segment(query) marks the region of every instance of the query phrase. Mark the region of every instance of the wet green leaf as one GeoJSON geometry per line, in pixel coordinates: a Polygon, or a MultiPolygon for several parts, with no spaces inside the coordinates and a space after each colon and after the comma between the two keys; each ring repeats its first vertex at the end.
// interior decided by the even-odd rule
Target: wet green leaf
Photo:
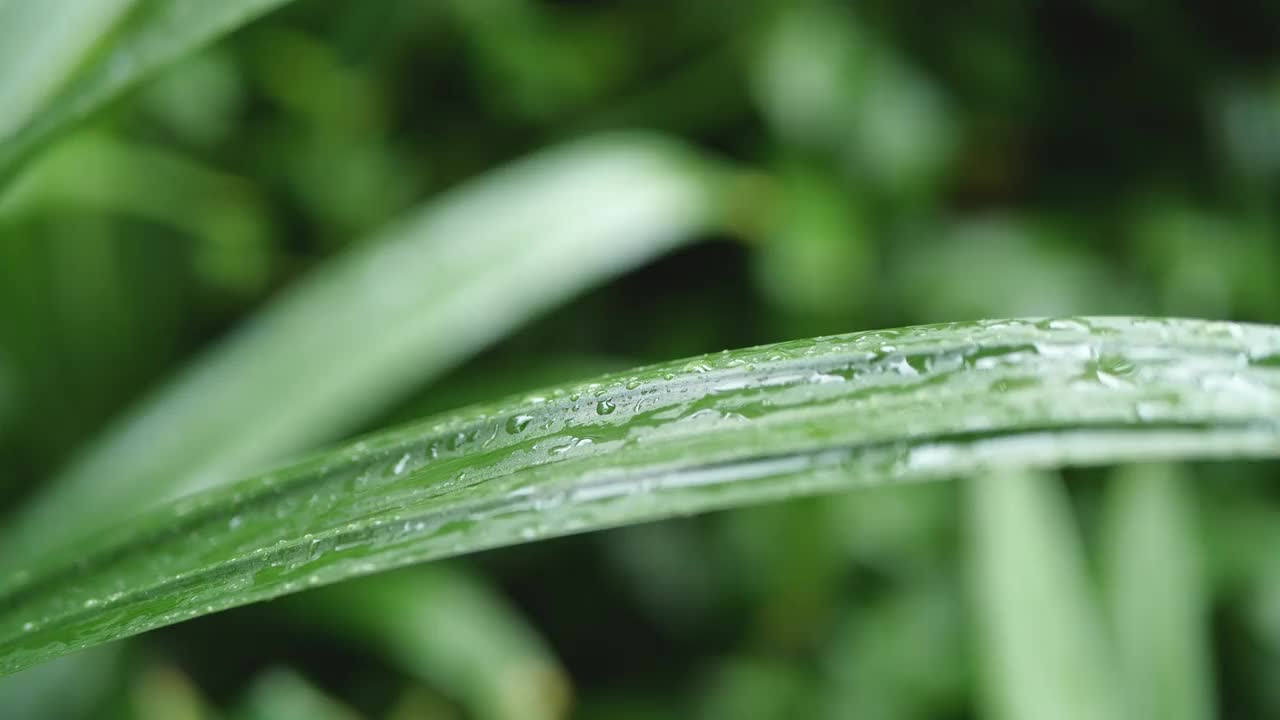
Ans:
{"type": "Polygon", "coordinates": [[[382,433],[240,483],[188,497],[49,559],[7,573],[0,586],[0,672],[12,672],[50,657],[230,607],[430,559],[647,520],[886,482],[952,477],[1009,465],[1036,467],[1190,457],[1274,457],[1280,455],[1280,328],[1184,320],[1082,318],[1061,320],[990,321],[871,332],[784,343],[659,365],[464,410],[382,433]]]}
{"type": "Polygon", "coordinates": [[[27,561],[55,546],[69,546],[148,504],[241,477],[349,432],[415,388],[531,318],[603,280],[632,268],[692,238],[715,217],[715,184],[706,165],[679,146],[641,135],[611,135],[561,146],[488,175],[424,205],[397,224],[320,267],[285,292],[103,436],[48,485],[1,539],[0,568],[27,561]]]}

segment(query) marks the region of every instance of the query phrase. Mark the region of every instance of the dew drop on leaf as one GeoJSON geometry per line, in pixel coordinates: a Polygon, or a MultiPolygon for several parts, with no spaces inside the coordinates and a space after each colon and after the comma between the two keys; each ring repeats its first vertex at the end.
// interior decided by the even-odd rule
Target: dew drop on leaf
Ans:
{"type": "Polygon", "coordinates": [[[398,460],[393,469],[393,474],[398,475],[402,474],[405,470],[410,460],[410,456],[407,452],[398,460]]]}
{"type": "Polygon", "coordinates": [[[519,414],[511,417],[507,420],[506,427],[506,431],[510,434],[518,434],[524,431],[529,425],[534,418],[530,415],[524,414],[519,414]]]}

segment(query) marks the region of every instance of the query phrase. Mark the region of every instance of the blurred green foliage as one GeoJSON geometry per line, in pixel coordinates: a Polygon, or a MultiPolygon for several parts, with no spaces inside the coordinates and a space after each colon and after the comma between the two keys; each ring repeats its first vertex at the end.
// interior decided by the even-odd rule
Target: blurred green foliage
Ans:
{"type": "MultiPolygon", "coordinates": [[[[343,4],[301,0],[178,63],[40,155],[0,195],[0,501],[14,510],[88,442],[190,360],[292,284],[424,200],[545,146],[612,128],[644,128],[674,135],[737,168],[718,231],[532,321],[430,386],[408,388],[372,426],[626,364],[814,334],[988,316],[1097,313],[1185,315],[1280,323],[1280,4],[1260,2],[1127,4],[1114,1],[956,4],[909,2],[406,0],[343,4]]],[[[508,600],[526,627],[477,620],[494,634],[477,652],[534,628],[573,684],[573,716],[609,720],[676,718],[1010,718],[1056,696],[1020,653],[1044,651],[1049,669],[1091,652],[1070,645],[1096,631],[1141,699],[1123,717],[1271,716],[1280,712],[1280,567],[1267,549],[1280,532],[1273,464],[1229,464],[1124,474],[1076,471],[1005,498],[990,479],[974,490],[943,485],[884,490],[639,527],[488,553],[467,565],[508,600]],[[1025,606],[1003,584],[1056,598],[1067,610],[1025,606]],[[992,642],[1059,624],[1045,647],[992,642]],[[1159,643],[1175,661],[1150,674],[1143,643],[1159,643]],[[1009,577],[1021,562],[1036,573],[1009,577]]],[[[88,653],[0,685],[0,713],[8,717],[316,717],[457,718],[502,700],[483,678],[422,673],[332,633],[279,622],[267,606],[224,613],[148,635],[120,651],[88,653]]],[[[389,605],[418,599],[412,589],[380,595],[389,605]]],[[[104,22],[129,3],[94,2],[104,22]]],[[[455,623],[486,609],[464,604],[455,623]]],[[[66,69],[47,66],[50,87],[66,69]]]]}

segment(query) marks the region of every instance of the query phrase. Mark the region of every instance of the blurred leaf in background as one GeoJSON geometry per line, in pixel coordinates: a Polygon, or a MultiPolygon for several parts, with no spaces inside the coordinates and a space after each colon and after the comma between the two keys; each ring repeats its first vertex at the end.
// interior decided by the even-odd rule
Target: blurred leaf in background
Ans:
{"type": "Polygon", "coordinates": [[[1101,615],[1091,588],[1067,500],[1057,479],[1047,475],[1000,473],[971,481],[969,520],[972,549],[974,612],[983,668],[984,699],[990,718],[1087,718],[1107,720],[1125,717],[1121,686],[1108,647],[1101,615]]]}
{"type": "Polygon", "coordinates": [[[1122,676],[1129,693],[1129,712],[1141,717],[1204,720],[1214,717],[1214,673],[1209,661],[1209,623],[1199,541],[1201,528],[1196,525],[1188,476],[1172,467],[1151,465],[1127,468],[1117,473],[1108,484],[1103,543],[1100,548],[1122,676]]]}
{"type": "Polygon", "coordinates": [[[40,4],[8,2],[0,6],[0,93],[6,100],[0,112],[0,140],[6,139],[31,122],[48,98],[54,95],[102,37],[132,4],[133,0],[54,0],[40,4]]]}

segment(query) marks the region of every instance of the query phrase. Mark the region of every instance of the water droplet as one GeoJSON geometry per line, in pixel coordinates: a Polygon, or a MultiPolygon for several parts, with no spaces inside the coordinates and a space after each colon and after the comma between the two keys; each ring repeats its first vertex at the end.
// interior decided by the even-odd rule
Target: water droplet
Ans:
{"type": "Polygon", "coordinates": [[[310,561],[314,561],[322,557],[328,548],[327,546],[331,544],[330,541],[318,539],[312,541],[309,549],[308,558],[310,561]]]}
{"type": "Polygon", "coordinates": [[[97,606],[101,603],[97,598],[92,598],[85,600],[83,604],[85,608],[92,608],[97,606]]]}
{"type": "Polygon", "coordinates": [[[27,622],[23,624],[22,629],[25,632],[30,632],[35,630],[36,626],[34,622],[27,622]]]}
{"type": "Polygon", "coordinates": [[[1079,332],[1088,332],[1092,329],[1088,324],[1080,320],[1071,318],[1052,318],[1036,324],[1038,328],[1046,330],[1074,331],[1079,332]]]}
{"type": "Polygon", "coordinates": [[[616,409],[615,404],[607,399],[605,399],[598,402],[596,406],[597,415],[611,415],[616,409]]]}
{"type": "Polygon", "coordinates": [[[815,370],[807,378],[808,382],[812,384],[823,384],[845,382],[845,378],[839,375],[820,372],[815,370]]]}
{"type": "Polygon", "coordinates": [[[506,431],[510,434],[518,434],[522,432],[527,428],[534,418],[530,415],[524,414],[519,414],[511,417],[507,420],[506,427],[506,431]]]}
{"type": "Polygon", "coordinates": [[[243,523],[243,518],[238,515],[231,517],[228,523],[229,529],[234,530],[239,528],[243,523]]]}
{"type": "Polygon", "coordinates": [[[401,475],[405,470],[410,460],[410,454],[406,453],[397,462],[393,469],[393,475],[401,475]]]}
{"type": "Polygon", "coordinates": [[[640,386],[643,382],[638,378],[634,377],[629,379],[625,385],[627,390],[633,390],[640,386]]]}
{"type": "Polygon", "coordinates": [[[1090,361],[1086,364],[1085,377],[1107,387],[1114,388],[1122,387],[1128,384],[1127,378],[1135,374],[1136,369],[1132,362],[1122,356],[1111,354],[1103,354],[1095,360],[1090,361]]]}
{"type": "Polygon", "coordinates": [[[580,438],[568,437],[557,439],[557,444],[548,449],[548,454],[553,455],[560,455],[565,453],[578,446],[580,438]],[[562,439],[563,443],[559,443],[562,439]]]}

